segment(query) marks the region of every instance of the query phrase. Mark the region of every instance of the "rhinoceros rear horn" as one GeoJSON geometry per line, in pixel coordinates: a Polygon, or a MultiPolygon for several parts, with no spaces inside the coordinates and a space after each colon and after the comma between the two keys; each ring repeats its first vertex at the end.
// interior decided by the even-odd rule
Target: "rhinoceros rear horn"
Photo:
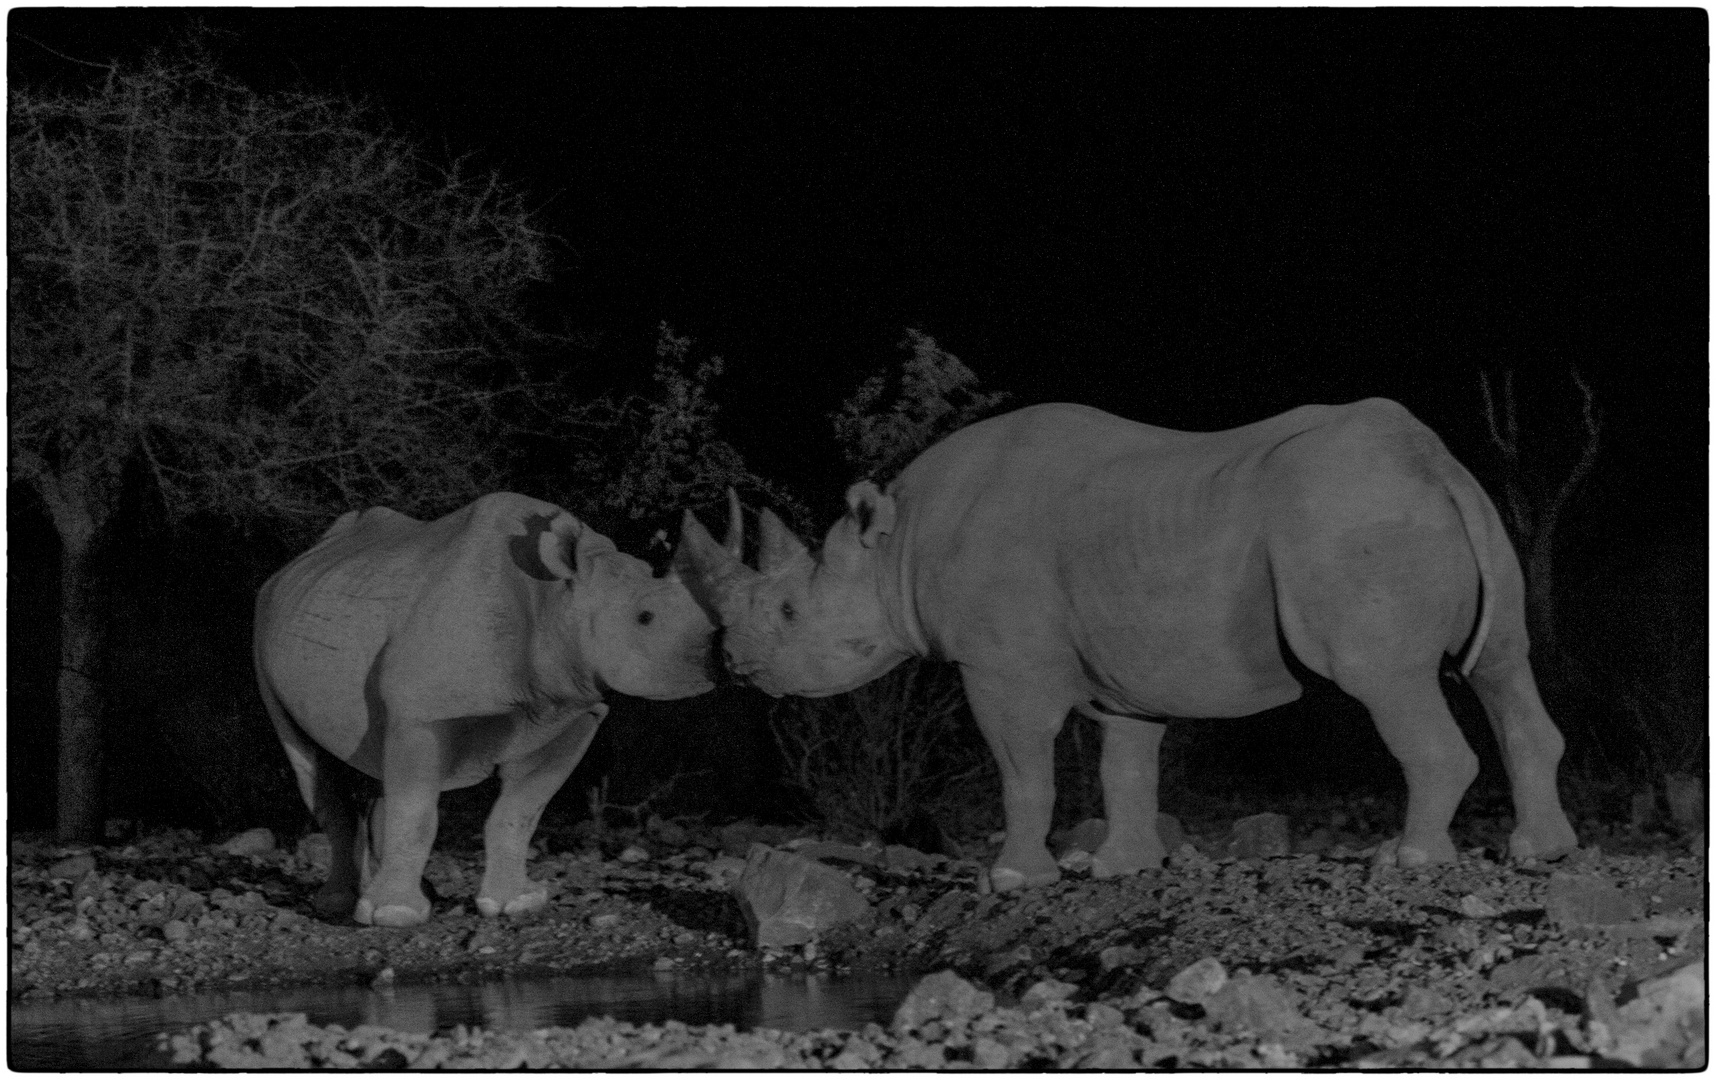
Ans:
{"type": "Polygon", "coordinates": [[[729,520],[727,533],[723,546],[726,551],[736,559],[742,559],[743,543],[743,522],[741,505],[735,489],[730,486],[727,491],[728,498],[729,520]]]}
{"type": "Polygon", "coordinates": [[[765,509],[760,513],[760,543],[759,568],[765,574],[777,571],[796,558],[809,556],[808,548],[771,510],[765,509]]]}

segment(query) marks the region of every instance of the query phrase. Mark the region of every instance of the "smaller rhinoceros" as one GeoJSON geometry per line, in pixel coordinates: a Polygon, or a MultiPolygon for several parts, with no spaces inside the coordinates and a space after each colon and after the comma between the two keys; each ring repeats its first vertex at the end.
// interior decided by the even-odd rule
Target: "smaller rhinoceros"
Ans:
{"type": "Polygon", "coordinates": [[[677,559],[690,588],[721,618],[729,667],[771,694],[830,695],[858,687],[914,654],[958,663],[972,712],[998,761],[1008,833],[990,878],[997,890],[1048,883],[1060,874],[1044,843],[1054,802],[1055,735],[1073,709],[1103,726],[1101,779],[1110,830],[1092,862],[1099,877],[1159,866],[1165,853],[1157,829],[1158,751],[1166,717],[1213,718],[1257,714],[1301,695],[1288,655],[1362,701],[1406,776],[1405,828],[1380,859],[1410,866],[1456,858],[1449,823],[1478,766],[1444,700],[1438,674],[1446,657],[1457,656],[1498,737],[1517,812],[1510,853],[1544,858],[1577,846],[1555,787],[1563,740],[1541,703],[1527,659],[1522,573],[1493,504],[1434,434],[1394,401],[1371,399],[1340,406],[1307,406],[1234,430],[1195,434],[1138,424],[1083,406],[1047,403],[971,424],[924,451],[884,492],[866,480],[848,490],[848,509],[815,557],[771,512],[763,511],[759,571],[748,568],[688,517],[677,559]]]}
{"type": "Polygon", "coordinates": [[[485,825],[485,869],[476,904],[484,915],[524,913],[546,905],[547,890],[526,877],[528,846],[543,808],[581,759],[606,712],[604,689],[652,699],[679,699],[708,691],[712,624],[674,573],[661,578],[559,506],[518,494],[494,493],[431,523],[382,508],[344,514],[310,550],[273,575],[257,596],[254,648],[259,689],[307,804],[331,840],[334,862],[314,905],[324,915],[350,915],[361,923],[401,927],[422,923],[430,911],[419,881],[437,831],[438,794],[500,774],[502,788],[485,825]],[[333,758],[381,781],[382,794],[360,823],[333,758]]]}

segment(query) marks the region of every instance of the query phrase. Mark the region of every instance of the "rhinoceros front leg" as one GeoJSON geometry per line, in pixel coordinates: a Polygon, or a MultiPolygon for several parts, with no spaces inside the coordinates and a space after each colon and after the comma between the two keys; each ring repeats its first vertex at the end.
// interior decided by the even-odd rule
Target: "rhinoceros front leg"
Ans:
{"type": "Polygon", "coordinates": [[[352,915],[358,923],[397,927],[414,926],[427,920],[431,905],[420,884],[438,826],[438,801],[443,777],[441,736],[432,724],[390,720],[383,746],[382,797],[371,808],[370,836],[380,835],[380,862],[373,876],[368,879],[352,915]]]}
{"type": "Polygon", "coordinates": [[[476,902],[479,912],[485,916],[519,915],[547,906],[547,888],[528,879],[526,868],[530,842],[544,808],[580,761],[608,709],[602,703],[573,719],[562,733],[530,755],[498,766],[502,787],[485,825],[485,871],[476,902]]]}
{"type": "Polygon", "coordinates": [[[990,883],[997,892],[1052,883],[1060,878],[1060,870],[1045,844],[1051,821],[1054,802],[1054,741],[1072,703],[1028,685],[965,669],[963,673],[967,698],[976,721],[996,759],[1001,774],[1006,833],[1002,850],[990,872],[990,883]]]}
{"type": "Polygon", "coordinates": [[[1092,710],[1102,727],[1101,778],[1108,827],[1105,839],[1093,856],[1091,868],[1093,877],[1109,878],[1161,867],[1165,852],[1157,828],[1159,765],[1159,748],[1167,725],[1153,721],[1098,713],[1092,710]]]}

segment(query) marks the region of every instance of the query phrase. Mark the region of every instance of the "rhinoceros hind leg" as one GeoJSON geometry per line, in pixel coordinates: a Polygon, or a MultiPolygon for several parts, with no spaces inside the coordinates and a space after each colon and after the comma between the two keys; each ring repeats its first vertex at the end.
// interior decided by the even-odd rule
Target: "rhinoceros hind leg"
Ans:
{"type": "Polygon", "coordinates": [[[1060,870],[1045,844],[1051,821],[1054,802],[1053,756],[1055,738],[1072,704],[1026,684],[966,669],[963,673],[966,693],[974,716],[997,761],[1002,781],[1006,839],[989,876],[995,892],[1050,884],[1060,879],[1060,870]]]}
{"type": "Polygon", "coordinates": [[[328,879],[312,900],[316,911],[325,918],[349,918],[360,890],[360,823],[352,805],[352,794],[340,776],[341,765],[326,751],[306,737],[287,714],[265,678],[258,681],[264,702],[291,766],[305,804],[328,837],[332,859],[328,879]]]}
{"type": "Polygon", "coordinates": [[[1092,857],[1091,872],[1095,878],[1110,878],[1161,868],[1165,853],[1156,825],[1158,807],[1159,749],[1166,724],[1148,720],[1099,714],[1092,708],[1102,727],[1103,736],[1100,772],[1108,827],[1106,836],[1092,857]]]}
{"type": "Polygon", "coordinates": [[[1423,670],[1409,673],[1375,669],[1337,671],[1335,681],[1367,707],[1377,728],[1404,773],[1409,794],[1403,835],[1378,850],[1378,861],[1404,867],[1455,861],[1458,854],[1447,831],[1460,801],[1478,771],[1478,758],[1466,743],[1443,698],[1434,665],[1426,664],[1423,670]]]}
{"type": "Polygon", "coordinates": [[[1515,859],[1533,858],[1550,859],[1578,850],[1577,837],[1560,804],[1557,787],[1557,769],[1565,743],[1543,706],[1523,650],[1509,647],[1520,637],[1491,642],[1468,679],[1483,705],[1500,748],[1509,779],[1517,822],[1509,840],[1509,855],[1515,859]]]}
{"type": "Polygon", "coordinates": [[[560,734],[532,754],[497,767],[502,787],[485,825],[485,871],[476,902],[479,912],[487,917],[524,915],[547,906],[547,888],[530,880],[526,868],[530,843],[544,808],[581,759],[607,711],[605,704],[574,718],[560,734]]]}

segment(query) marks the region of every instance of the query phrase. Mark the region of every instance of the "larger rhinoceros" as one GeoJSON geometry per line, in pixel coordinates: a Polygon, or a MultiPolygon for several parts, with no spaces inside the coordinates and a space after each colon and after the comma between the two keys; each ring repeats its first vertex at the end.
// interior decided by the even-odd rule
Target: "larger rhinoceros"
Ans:
{"type": "Polygon", "coordinates": [[[1437,678],[1444,655],[1455,655],[1486,709],[1503,752],[1517,814],[1511,854],[1548,857],[1576,846],[1555,787],[1563,740],[1542,705],[1528,664],[1521,569],[1490,500],[1434,434],[1395,402],[1372,398],[1343,406],[1307,406],[1234,430],[1196,434],[1143,425],[1075,404],[1036,405],[966,427],[925,451],[883,492],[866,480],[847,491],[848,508],[815,558],[768,510],[762,514],[760,573],[718,546],[689,514],[677,562],[693,592],[721,618],[729,667],[771,694],[830,695],[858,687],[914,654],[957,662],[972,711],[1001,768],[1007,837],[990,877],[996,890],[1052,882],[1059,873],[1044,844],[1053,805],[1053,740],[1073,708],[1102,723],[1101,781],[1110,829],[1092,864],[1099,877],[1160,865],[1164,852],[1155,829],[1161,717],[1237,717],[1280,705],[1301,695],[1283,650],[1362,701],[1405,774],[1409,797],[1403,834],[1379,854],[1403,866],[1454,859],[1448,824],[1478,765],[1446,706],[1437,678]]]}
{"type": "Polygon", "coordinates": [[[713,625],[674,573],[662,578],[559,506],[519,494],[495,493],[427,524],[380,507],[339,517],[314,547],[279,571],[259,590],[253,646],[260,691],[308,806],[331,839],[331,876],[314,901],[318,911],[379,925],[414,926],[430,914],[419,880],[436,833],[438,795],[499,773],[502,787],[485,826],[486,865],[476,904],[484,915],[523,913],[545,905],[548,893],[525,874],[528,846],[541,812],[583,755],[606,712],[604,689],[657,700],[689,697],[713,688],[708,673],[713,625]],[[382,794],[361,824],[333,758],[381,780],[382,794]]]}

